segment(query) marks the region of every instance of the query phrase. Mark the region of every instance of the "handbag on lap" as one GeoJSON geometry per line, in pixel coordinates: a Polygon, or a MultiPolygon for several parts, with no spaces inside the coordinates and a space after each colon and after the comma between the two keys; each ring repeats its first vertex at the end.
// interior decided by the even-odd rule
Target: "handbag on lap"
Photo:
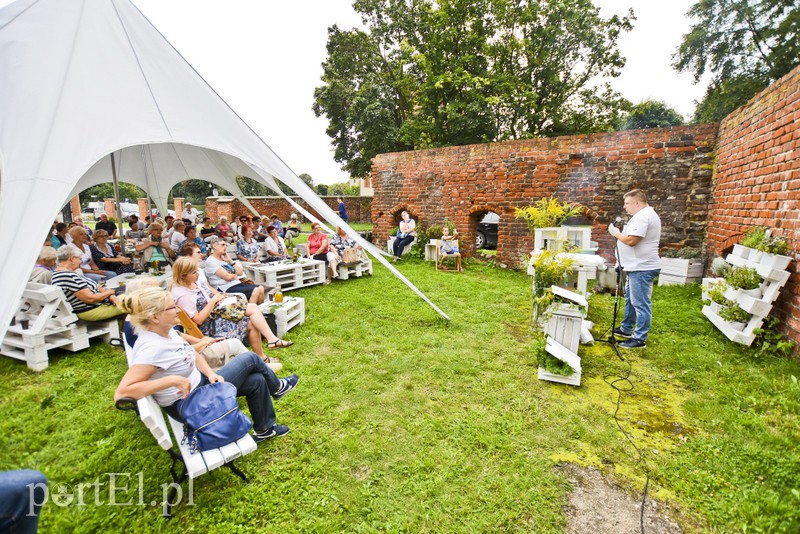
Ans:
{"type": "Polygon", "coordinates": [[[193,389],[181,404],[179,412],[184,422],[184,434],[181,444],[188,442],[191,454],[220,447],[236,441],[246,435],[252,426],[251,420],[240,410],[236,395],[236,388],[233,384],[226,382],[218,382],[204,385],[193,389]]]}

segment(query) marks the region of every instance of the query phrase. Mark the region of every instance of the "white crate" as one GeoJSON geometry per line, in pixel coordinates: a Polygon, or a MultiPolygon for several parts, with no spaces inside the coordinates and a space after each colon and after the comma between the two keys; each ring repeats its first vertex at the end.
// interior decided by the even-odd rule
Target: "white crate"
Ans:
{"type": "Polygon", "coordinates": [[[317,260],[301,259],[297,262],[276,262],[265,264],[252,263],[242,264],[246,275],[253,280],[256,284],[274,288],[280,285],[282,292],[318,284],[323,284],[326,278],[325,267],[325,262],[317,260]]]}
{"type": "Polygon", "coordinates": [[[534,230],[534,249],[544,249],[558,252],[562,250],[563,244],[569,242],[580,250],[591,248],[591,226],[569,227],[563,226],[557,227],[539,228],[534,230]]]}
{"type": "Polygon", "coordinates": [[[304,298],[296,297],[284,297],[283,303],[269,302],[264,302],[259,306],[263,314],[271,313],[275,314],[276,326],[275,336],[282,338],[288,331],[297,326],[304,323],[305,319],[305,309],[304,298]]]}
{"type": "Polygon", "coordinates": [[[579,386],[580,384],[582,370],[579,356],[550,337],[547,337],[546,352],[559,359],[567,363],[574,371],[572,375],[565,376],[553,374],[546,371],[540,367],[538,370],[538,379],[571,385],[579,386]]]}
{"type": "Polygon", "coordinates": [[[360,258],[359,263],[352,265],[346,265],[343,263],[339,263],[337,267],[338,273],[338,278],[341,280],[346,280],[352,277],[360,277],[365,274],[373,275],[373,270],[372,261],[368,258],[360,258]]]}
{"type": "Polygon", "coordinates": [[[700,259],[668,258],[661,258],[661,275],[669,275],[675,277],[702,278],[705,264],[704,260],[700,259]]]}

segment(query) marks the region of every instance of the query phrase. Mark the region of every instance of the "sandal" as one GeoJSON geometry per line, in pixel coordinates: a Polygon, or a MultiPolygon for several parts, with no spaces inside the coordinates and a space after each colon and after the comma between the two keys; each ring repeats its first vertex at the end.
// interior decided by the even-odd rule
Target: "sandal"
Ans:
{"type": "Polygon", "coordinates": [[[278,339],[274,342],[268,342],[268,348],[271,350],[286,348],[294,344],[292,341],[278,339]]]}
{"type": "Polygon", "coordinates": [[[268,364],[273,363],[280,363],[279,358],[275,357],[270,357],[266,356],[260,359],[263,359],[261,360],[268,364]]]}

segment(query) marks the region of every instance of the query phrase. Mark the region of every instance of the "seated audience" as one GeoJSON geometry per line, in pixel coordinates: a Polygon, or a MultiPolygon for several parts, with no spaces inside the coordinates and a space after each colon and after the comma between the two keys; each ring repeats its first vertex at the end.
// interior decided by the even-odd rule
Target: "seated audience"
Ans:
{"type": "Polygon", "coordinates": [[[92,241],[93,237],[93,230],[83,222],[82,217],[77,217],[73,220],[77,225],[81,227],[85,230],[90,241],[92,241]]]}
{"type": "Polygon", "coordinates": [[[204,240],[212,235],[216,235],[216,229],[212,225],[212,219],[207,216],[203,218],[203,226],[199,229],[200,237],[204,240]]]}
{"type": "Polygon", "coordinates": [[[279,237],[285,237],[285,231],[282,223],[276,214],[273,213],[270,218],[270,224],[277,229],[279,237]]]}
{"type": "Polygon", "coordinates": [[[228,223],[228,220],[226,216],[221,216],[218,224],[216,227],[217,236],[229,242],[233,242],[233,239],[236,234],[234,232],[232,228],[228,223]]]}
{"type": "Polygon", "coordinates": [[[192,389],[205,384],[226,381],[236,386],[238,395],[246,397],[254,427],[254,440],[259,442],[272,437],[282,436],[289,432],[289,427],[277,424],[272,399],[279,399],[296,386],[299,379],[296,374],[282,380],[254,353],[242,354],[216,372],[211,369],[205,359],[172,329],[179,323],[177,308],[170,293],[157,288],[146,288],[121,297],[120,308],[127,313],[138,334],[138,338],[132,350],[132,362],[117,388],[114,398],[118,400],[125,397],[137,399],[152,395],[158,404],[171,416],[181,422],[180,408],[183,401],[192,389]]]}
{"type": "Polygon", "coordinates": [[[354,239],[350,238],[347,234],[341,227],[337,227],[337,233],[330,240],[330,245],[328,254],[328,258],[331,268],[331,275],[334,279],[338,277],[338,263],[343,260],[343,254],[346,249],[353,248],[360,250],[362,247],[357,244],[354,239]]]}
{"type": "Polygon", "coordinates": [[[190,221],[186,224],[193,226],[196,226],[199,215],[199,211],[193,207],[190,202],[186,202],[181,214],[181,219],[190,221]]]}
{"type": "Polygon", "coordinates": [[[173,224],[173,231],[169,241],[172,249],[176,254],[181,246],[186,240],[184,232],[186,226],[183,220],[176,220],[173,224]]]}
{"type": "Polygon", "coordinates": [[[322,231],[320,223],[315,222],[311,224],[312,233],[308,239],[308,255],[316,260],[323,261],[326,263],[326,268],[327,276],[325,284],[330,284],[331,273],[328,269],[328,260],[329,242],[327,237],[322,231]]]}
{"type": "Polygon", "coordinates": [[[270,225],[267,229],[268,237],[264,243],[264,249],[267,255],[266,260],[268,262],[284,260],[288,258],[288,253],[284,241],[280,236],[277,230],[274,226],[270,225]]]}
{"type": "Polygon", "coordinates": [[[290,215],[290,219],[287,223],[285,229],[285,237],[291,247],[293,240],[299,236],[302,231],[302,226],[298,219],[297,214],[293,213],[290,215]]]}
{"type": "Polygon", "coordinates": [[[253,233],[252,228],[244,225],[242,238],[239,239],[237,243],[237,257],[240,261],[247,262],[257,262],[259,254],[259,246],[257,241],[253,237],[253,233]]]}
{"type": "Polygon", "coordinates": [[[129,239],[133,240],[142,239],[145,235],[143,231],[139,226],[138,220],[129,220],[129,228],[124,235],[125,239],[129,239]]]}
{"type": "Polygon", "coordinates": [[[264,242],[267,236],[266,227],[265,223],[269,220],[256,215],[253,219],[253,237],[260,243],[264,242]]]}
{"type": "Polygon", "coordinates": [[[193,226],[187,226],[185,229],[184,234],[186,238],[181,244],[178,250],[176,250],[176,253],[179,253],[180,249],[187,243],[196,243],[200,248],[204,256],[207,254],[207,244],[205,240],[197,236],[197,229],[193,226]]]}
{"type": "Polygon", "coordinates": [[[38,257],[34,268],[29,277],[29,282],[32,282],[44,284],[51,284],[52,274],[56,261],[57,251],[51,246],[43,246],[38,257]]]}
{"type": "MultiPolygon", "coordinates": [[[[97,283],[93,280],[75,272],[80,266],[81,259],[83,255],[80,249],[72,243],[61,247],[57,253],[57,264],[52,276],[52,284],[61,288],[73,310],[80,319],[91,321],[103,321],[121,315],[121,311],[116,306],[117,298],[113,289],[99,289],[97,283]]],[[[77,229],[82,231],[82,227],[77,229]]]]}
{"type": "Polygon", "coordinates": [[[100,216],[100,220],[96,223],[95,227],[95,231],[99,230],[103,230],[107,231],[110,238],[115,238],[117,234],[117,226],[113,221],[109,221],[107,214],[103,213],[100,216]]]}
{"type": "Polygon", "coordinates": [[[244,316],[240,321],[233,321],[216,314],[219,303],[230,297],[230,294],[217,291],[210,287],[202,277],[197,258],[182,256],[177,260],[173,269],[173,282],[171,293],[176,302],[198,326],[205,335],[226,338],[247,339],[256,354],[267,361],[263,348],[262,338],[267,340],[269,349],[278,349],[291,346],[293,342],[279,339],[272,331],[258,306],[253,303],[248,303],[244,316]]]}
{"type": "Polygon", "coordinates": [[[447,268],[444,264],[444,260],[449,256],[455,257],[456,263],[456,268],[458,272],[464,272],[461,261],[461,255],[458,247],[458,243],[457,239],[458,235],[457,231],[454,231],[453,235],[449,235],[449,227],[445,225],[442,230],[441,244],[439,250],[439,263],[438,267],[443,270],[447,270],[447,268]]]}
{"type": "MultiPolygon", "coordinates": [[[[216,370],[226,364],[235,357],[249,351],[241,340],[233,338],[211,337],[203,335],[196,337],[188,333],[183,327],[183,320],[180,326],[175,327],[181,337],[189,343],[198,353],[202,354],[211,367],[216,370]]],[[[147,287],[161,287],[158,279],[140,277],[129,280],[125,289],[125,293],[131,293],[147,287]]],[[[129,321],[129,317],[125,316],[122,332],[125,340],[130,347],[134,346],[138,337],[129,321]]],[[[272,358],[268,365],[276,373],[282,369],[282,365],[276,358],[272,358]]]]}
{"type": "Polygon", "coordinates": [[[96,230],[95,235],[94,244],[90,246],[92,258],[100,269],[113,272],[117,275],[126,273],[130,273],[134,271],[130,258],[119,254],[114,247],[108,244],[108,233],[104,230],[96,230]]]}
{"type": "Polygon", "coordinates": [[[162,236],[163,232],[163,228],[159,223],[155,222],[148,227],[149,238],[136,245],[136,251],[141,252],[143,264],[148,265],[152,262],[157,261],[161,263],[172,264],[175,257],[175,253],[169,245],[166,239],[162,236]]]}
{"type": "Polygon", "coordinates": [[[399,228],[393,244],[394,261],[400,260],[406,246],[413,242],[416,237],[416,225],[414,220],[410,218],[408,211],[403,211],[401,215],[402,219],[399,223],[399,228]]]}
{"type": "Polygon", "coordinates": [[[67,239],[67,235],[68,225],[62,222],[55,225],[55,233],[51,236],[51,241],[53,248],[57,249],[64,245],[68,243],[67,239]]]}
{"type": "Polygon", "coordinates": [[[238,262],[234,263],[227,252],[227,243],[221,239],[212,237],[209,242],[211,247],[210,254],[205,263],[204,271],[210,285],[216,289],[229,293],[244,293],[252,303],[259,304],[264,300],[264,288],[251,283],[244,283],[239,280],[243,275],[243,269],[238,262]]]}
{"type": "Polygon", "coordinates": [[[117,274],[113,271],[101,269],[93,260],[91,249],[88,243],[88,237],[85,231],[82,227],[75,225],[67,234],[72,238],[72,242],[78,249],[83,251],[80,267],[84,276],[90,278],[96,282],[99,282],[105,278],[111,278],[117,274]]]}
{"type": "Polygon", "coordinates": [[[171,215],[168,214],[164,219],[163,234],[167,241],[169,242],[170,239],[174,230],[173,226],[175,218],[171,215]]]}

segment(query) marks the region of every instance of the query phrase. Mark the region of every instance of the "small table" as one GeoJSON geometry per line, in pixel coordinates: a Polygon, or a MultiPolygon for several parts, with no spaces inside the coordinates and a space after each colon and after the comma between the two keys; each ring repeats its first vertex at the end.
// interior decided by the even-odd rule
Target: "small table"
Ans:
{"type": "Polygon", "coordinates": [[[134,273],[125,273],[106,280],[105,284],[108,289],[115,289],[125,284],[135,278],[150,278],[158,281],[159,285],[164,289],[172,278],[172,274],[171,270],[166,270],[165,272],[157,276],[147,273],[143,273],[138,275],[134,273]]]}
{"type": "Polygon", "coordinates": [[[325,262],[317,260],[300,258],[297,262],[289,260],[264,264],[256,263],[242,263],[246,275],[253,280],[256,284],[271,287],[280,287],[282,291],[287,291],[313,285],[322,284],[326,281],[325,262]]]}
{"type": "Polygon", "coordinates": [[[281,338],[291,329],[305,322],[305,311],[304,298],[298,297],[284,297],[283,302],[279,303],[271,301],[266,301],[259,306],[263,314],[274,313],[276,322],[276,329],[275,336],[281,338]]]}

